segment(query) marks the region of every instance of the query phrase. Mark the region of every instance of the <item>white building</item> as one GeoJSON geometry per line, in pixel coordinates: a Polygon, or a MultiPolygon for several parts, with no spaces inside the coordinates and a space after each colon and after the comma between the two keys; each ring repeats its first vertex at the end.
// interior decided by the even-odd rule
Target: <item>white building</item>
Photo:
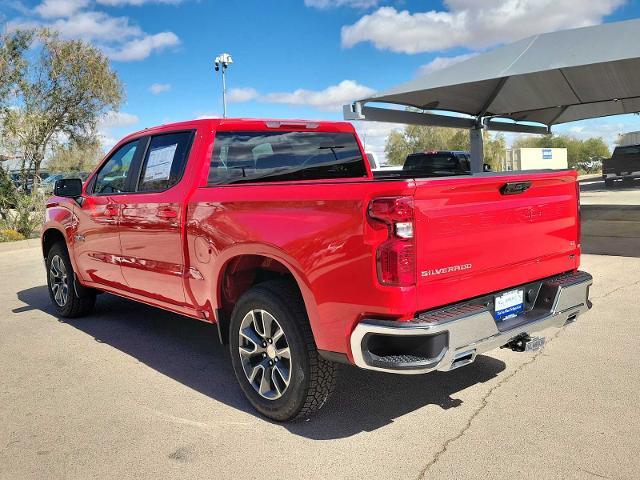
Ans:
{"type": "Polygon", "coordinates": [[[567,148],[520,148],[518,149],[507,149],[506,154],[502,161],[501,168],[502,171],[522,170],[548,169],[564,169],[568,168],[567,155],[567,148]]]}
{"type": "Polygon", "coordinates": [[[636,145],[640,145],[640,131],[634,131],[636,132],[631,132],[619,135],[618,138],[617,145],[621,146],[636,145]]]}

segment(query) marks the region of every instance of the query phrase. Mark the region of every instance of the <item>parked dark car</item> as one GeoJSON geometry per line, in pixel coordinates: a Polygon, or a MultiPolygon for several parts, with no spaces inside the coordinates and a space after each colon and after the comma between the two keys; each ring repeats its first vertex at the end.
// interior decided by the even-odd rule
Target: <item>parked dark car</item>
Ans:
{"type": "MultiPolygon", "coordinates": [[[[470,164],[471,158],[469,153],[465,151],[430,151],[413,153],[407,156],[402,171],[418,171],[422,174],[431,174],[435,176],[447,175],[467,175],[471,173],[471,168],[470,164]]],[[[490,171],[490,166],[484,163],[484,171],[490,171]]]]}
{"type": "Polygon", "coordinates": [[[635,179],[640,178],[640,145],[629,145],[616,147],[611,158],[604,160],[602,169],[604,182],[607,187],[613,186],[615,180],[620,180],[631,183],[635,179]]]}

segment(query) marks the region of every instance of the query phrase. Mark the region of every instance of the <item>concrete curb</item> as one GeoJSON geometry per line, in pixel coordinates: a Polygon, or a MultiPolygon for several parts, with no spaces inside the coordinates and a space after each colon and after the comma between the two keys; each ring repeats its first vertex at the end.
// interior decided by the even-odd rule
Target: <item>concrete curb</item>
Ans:
{"type": "Polygon", "coordinates": [[[8,242],[4,242],[0,243],[0,253],[4,253],[8,252],[17,251],[34,248],[40,248],[40,241],[39,237],[34,239],[30,239],[18,241],[8,242]]]}

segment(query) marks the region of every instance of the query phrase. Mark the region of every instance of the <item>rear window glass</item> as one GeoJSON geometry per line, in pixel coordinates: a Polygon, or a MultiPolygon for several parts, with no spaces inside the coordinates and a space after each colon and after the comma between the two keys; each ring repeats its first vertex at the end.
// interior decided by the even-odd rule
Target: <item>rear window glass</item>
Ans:
{"type": "Polygon", "coordinates": [[[366,176],[364,161],[354,135],[350,133],[306,132],[280,131],[276,132],[220,132],[216,134],[208,181],[209,185],[254,182],[349,178],[366,176]]]}
{"type": "Polygon", "coordinates": [[[640,145],[632,145],[634,146],[616,147],[614,151],[614,156],[625,155],[640,155],[640,145]]]}

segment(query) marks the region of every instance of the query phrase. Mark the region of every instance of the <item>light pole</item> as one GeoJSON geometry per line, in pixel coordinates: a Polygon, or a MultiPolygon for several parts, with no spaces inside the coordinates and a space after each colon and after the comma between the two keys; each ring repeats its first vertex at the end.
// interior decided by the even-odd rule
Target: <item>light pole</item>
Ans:
{"type": "Polygon", "coordinates": [[[223,118],[226,117],[227,112],[226,109],[226,86],[225,73],[227,69],[233,62],[231,55],[227,53],[223,53],[216,57],[214,62],[215,70],[216,72],[221,71],[222,77],[222,89],[223,111],[223,118]]]}

